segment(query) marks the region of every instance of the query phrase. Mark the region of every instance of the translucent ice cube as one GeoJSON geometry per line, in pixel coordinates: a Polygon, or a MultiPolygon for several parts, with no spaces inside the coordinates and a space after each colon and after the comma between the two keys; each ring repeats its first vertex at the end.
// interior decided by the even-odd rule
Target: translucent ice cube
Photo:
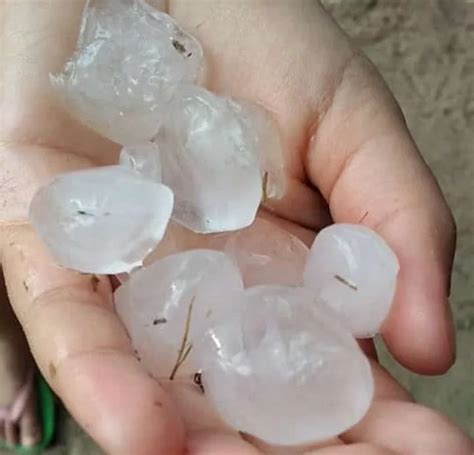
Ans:
{"type": "Polygon", "coordinates": [[[30,205],[30,218],[33,225],[58,262],[63,266],[86,273],[109,274],[128,272],[141,264],[145,256],[157,245],[164,235],[172,211],[173,199],[172,192],[165,186],[144,179],[134,172],[119,166],[109,166],[73,172],[57,176],[52,182],[38,191],[30,205]]]}
{"type": "Polygon", "coordinates": [[[206,233],[236,230],[250,225],[254,220],[262,195],[262,180],[260,174],[258,153],[252,131],[237,112],[236,105],[232,100],[215,95],[202,88],[190,85],[185,87],[181,87],[172,104],[160,131],[155,139],[160,148],[163,177],[163,182],[171,187],[176,199],[173,219],[188,228],[196,232],[206,233]]]}
{"type": "Polygon", "coordinates": [[[202,365],[202,380],[205,391],[227,423],[237,429],[276,445],[299,445],[319,441],[338,435],[359,421],[367,411],[373,397],[373,380],[369,364],[353,337],[338,320],[325,313],[324,308],[315,308],[314,296],[305,289],[274,286],[261,286],[245,291],[246,304],[234,306],[240,309],[234,316],[219,324],[214,325],[197,345],[197,355],[202,365]]]}
{"type": "Polygon", "coordinates": [[[202,62],[202,49],[198,41],[182,30],[170,16],[155,9],[142,0],[89,0],[85,8],[76,52],[66,64],[62,72],[51,77],[52,83],[71,112],[82,122],[106,137],[120,144],[132,145],[149,140],[157,132],[161,118],[166,111],[165,106],[180,83],[196,81],[202,62]]]}
{"type": "Polygon", "coordinates": [[[397,258],[385,241],[371,229],[360,225],[336,224],[322,230],[316,238],[311,248],[305,271],[304,280],[305,286],[315,290],[321,300],[339,315],[355,336],[361,338],[375,335],[388,314],[394,297],[399,266],[397,258]]]}

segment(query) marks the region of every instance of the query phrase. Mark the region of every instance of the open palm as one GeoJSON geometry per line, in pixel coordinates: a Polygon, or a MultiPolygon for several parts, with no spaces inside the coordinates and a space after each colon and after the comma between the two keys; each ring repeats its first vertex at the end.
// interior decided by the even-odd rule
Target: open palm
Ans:
{"type": "MultiPolygon", "coordinates": [[[[444,372],[454,361],[454,342],[447,298],[454,245],[453,219],[434,179],[415,147],[398,106],[376,71],[313,0],[177,0],[161,5],[202,42],[206,56],[206,85],[213,91],[260,103],[272,113],[279,126],[285,151],[289,185],[283,200],[267,202],[261,213],[309,243],[318,229],[332,221],[363,223],[378,231],[396,252],[402,267],[393,311],[382,332],[391,353],[405,366],[422,373],[444,372]]],[[[0,17],[6,21],[0,36],[3,47],[0,109],[2,121],[0,125],[0,253],[10,298],[42,372],[76,418],[107,452],[114,454],[179,454],[186,444],[190,454],[253,454],[270,448],[258,448],[235,436],[200,430],[208,427],[205,421],[191,422],[186,433],[183,416],[161,386],[148,376],[135,357],[127,335],[113,310],[110,279],[86,276],[57,267],[28,224],[26,214],[33,191],[58,172],[115,162],[119,148],[76,122],[57,103],[49,87],[48,73],[58,71],[73,49],[84,2],[77,0],[22,1],[8,0],[0,5],[0,17]]],[[[366,418],[351,431],[314,452],[323,455],[392,453],[423,449],[428,453],[470,453],[470,444],[454,426],[436,414],[412,403],[406,393],[375,363],[376,399],[366,418]],[[419,419],[425,419],[424,430],[412,432],[419,419]]]]}

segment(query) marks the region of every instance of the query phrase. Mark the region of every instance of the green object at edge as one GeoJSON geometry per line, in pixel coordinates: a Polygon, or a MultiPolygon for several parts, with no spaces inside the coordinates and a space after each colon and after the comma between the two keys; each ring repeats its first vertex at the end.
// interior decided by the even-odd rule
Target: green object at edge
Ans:
{"type": "Polygon", "coordinates": [[[55,430],[56,409],[55,402],[55,398],[53,393],[43,378],[38,373],[35,378],[35,384],[37,395],[38,410],[42,431],[42,439],[36,446],[27,448],[19,445],[14,447],[1,443],[0,444],[0,449],[5,449],[23,455],[32,455],[41,454],[50,444],[53,438],[55,430]]]}

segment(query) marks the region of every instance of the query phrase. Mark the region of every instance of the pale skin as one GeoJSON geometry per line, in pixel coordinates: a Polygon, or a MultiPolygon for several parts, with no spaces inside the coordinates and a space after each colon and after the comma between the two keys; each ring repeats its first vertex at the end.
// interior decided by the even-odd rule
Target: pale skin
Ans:
{"type": "MultiPolygon", "coordinates": [[[[314,0],[178,0],[160,4],[203,43],[207,61],[205,84],[213,90],[260,103],[271,111],[281,131],[290,186],[283,201],[265,203],[272,219],[310,243],[316,231],[330,221],[327,206],[335,222],[363,222],[379,232],[397,253],[401,264],[400,280],[393,310],[383,329],[383,338],[398,361],[416,372],[431,374],[445,372],[454,362],[455,343],[448,301],[449,283],[455,239],[454,221],[437,184],[413,143],[397,104],[375,70],[314,0]]],[[[253,441],[215,431],[186,431],[183,416],[161,386],[147,375],[134,355],[127,334],[113,311],[109,278],[85,276],[57,267],[27,223],[27,207],[36,188],[60,171],[115,162],[118,148],[79,124],[60,108],[48,86],[48,73],[58,71],[74,47],[83,0],[5,0],[0,5],[0,91],[0,163],[0,255],[11,304],[21,324],[40,369],[75,418],[106,452],[115,455],[181,454],[204,455],[239,455],[271,453],[272,449],[253,441]]],[[[317,455],[453,454],[472,455],[471,439],[445,417],[412,402],[406,391],[373,361],[377,397],[365,418],[357,426],[326,445],[305,451],[317,455]]],[[[0,428],[0,438],[34,439],[37,429],[28,412],[31,425],[12,429],[0,428]]],[[[0,368],[2,383],[19,384],[19,376],[0,368]]],[[[0,335],[21,345],[18,335],[8,337],[0,335]]]]}

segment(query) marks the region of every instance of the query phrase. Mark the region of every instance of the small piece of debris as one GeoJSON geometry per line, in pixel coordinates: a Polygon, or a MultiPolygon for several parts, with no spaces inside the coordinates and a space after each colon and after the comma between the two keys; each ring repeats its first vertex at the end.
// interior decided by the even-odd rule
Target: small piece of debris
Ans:
{"type": "Polygon", "coordinates": [[[173,47],[180,53],[184,55],[187,51],[185,47],[182,43],[175,39],[173,39],[172,42],[173,47]]]}
{"type": "Polygon", "coordinates": [[[262,179],[262,203],[264,204],[268,199],[268,193],[267,191],[269,175],[268,172],[264,172],[262,179]]]}
{"type": "Polygon", "coordinates": [[[195,296],[193,296],[191,300],[188,308],[188,312],[186,320],[185,325],[181,346],[179,350],[177,359],[174,367],[170,375],[169,380],[173,381],[177,372],[179,368],[184,362],[188,356],[191,351],[193,346],[192,343],[188,344],[187,342],[191,323],[191,318],[195,296]]]}
{"type": "Polygon", "coordinates": [[[334,278],[347,286],[353,290],[356,291],[358,290],[357,286],[347,280],[339,275],[334,275],[334,278]]]}
{"type": "Polygon", "coordinates": [[[204,387],[202,383],[202,374],[203,373],[199,372],[194,375],[193,381],[199,388],[204,395],[205,391],[204,387]]]}
{"type": "Polygon", "coordinates": [[[153,325],[155,326],[161,324],[165,324],[167,323],[167,319],[165,318],[158,318],[153,320],[153,325]]]}

